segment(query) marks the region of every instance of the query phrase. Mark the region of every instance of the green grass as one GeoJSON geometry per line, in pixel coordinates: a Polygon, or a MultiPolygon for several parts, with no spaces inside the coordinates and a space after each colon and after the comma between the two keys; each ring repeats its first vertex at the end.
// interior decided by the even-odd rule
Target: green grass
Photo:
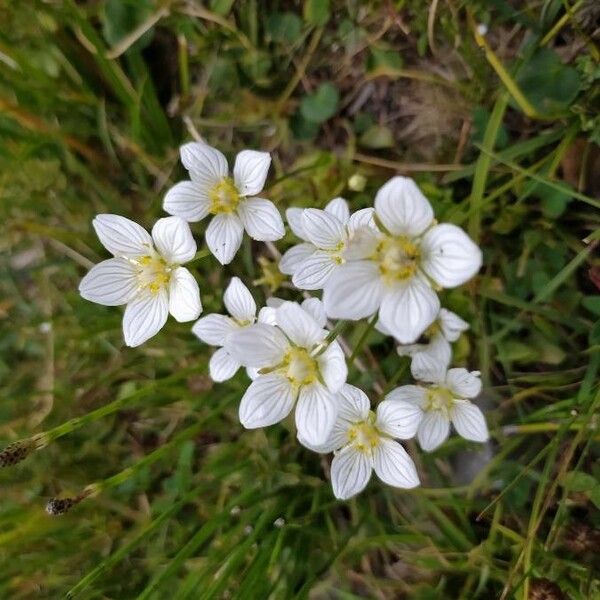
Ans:
{"type": "MultiPolygon", "coordinates": [[[[600,235],[600,138],[597,12],[594,1],[496,2],[273,2],[213,0],[201,3],[104,0],[100,2],[6,0],[0,7],[0,212],[2,227],[0,267],[0,443],[31,438],[30,457],[0,474],[0,597],[12,600],[47,598],[118,599],[388,598],[433,599],[540,598],[541,579],[551,580],[570,599],[600,598],[600,502],[599,434],[600,302],[597,245],[600,235]],[[88,267],[106,256],[90,227],[94,214],[114,211],[148,226],[160,215],[164,191],[185,175],[178,159],[178,146],[196,132],[229,156],[246,147],[271,151],[274,160],[265,195],[280,206],[320,206],[340,194],[356,209],[370,205],[377,189],[396,172],[414,176],[435,207],[437,218],[464,226],[484,249],[484,268],[471,284],[443,293],[442,302],[473,324],[455,347],[455,364],[483,371],[483,401],[493,442],[484,449],[455,437],[432,455],[410,445],[424,485],[412,491],[393,490],[374,480],[363,494],[347,503],[334,500],[328,478],[328,460],[298,446],[291,422],[259,431],[244,431],[237,420],[237,404],[248,382],[242,372],[225,384],[213,385],[206,374],[210,350],[172,319],[157,337],[137,350],[122,346],[121,311],[81,300],[76,286],[88,267]],[[81,499],[64,515],[48,516],[43,508],[52,497],[81,499]],[[475,30],[478,22],[489,25],[484,39],[475,30]]],[[[222,311],[222,291],[233,274],[250,284],[260,304],[273,293],[296,300],[300,294],[272,277],[274,264],[265,246],[247,241],[235,261],[223,269],[202,245],[192,268],[200,283],[205,313],[222,311]]],[[[349,379],[378,401],[377,391],[410,381],[407,362],[366,322],[346,325],[342,333],[353,350],[349,379]]],[[[290,233],[277,247],[282,250],[295,241],[290,233]]],[[[192,227],[201,243],[205,223],[192,227]]]]}

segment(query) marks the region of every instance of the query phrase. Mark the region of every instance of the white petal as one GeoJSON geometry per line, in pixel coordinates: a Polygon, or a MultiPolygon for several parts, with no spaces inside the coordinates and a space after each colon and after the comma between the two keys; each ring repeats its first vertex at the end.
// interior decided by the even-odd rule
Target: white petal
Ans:
{"type": "Polygon", "coordinates": [[[311,450],[318,453],[325,454],[338,450],[348,443],[348,422],[338,418],[335,423],[331,432],[328,438],[324,443],[315,445],[310,443],[299,435],[298,440],[302,445],[311,450]]]}
{"type": "Polygon", "coordinates": [[[209,370],[211,379],[216,382],[222,382],[228,380],[235,375],[240,366],[239,362],[238,362],[230,356],[226,349],[220,347],[212,356],[209,362],[209,370]]]}
{"type": "Polygon", "coordinates": [[[435,319],[439,311],[440,303],[437,295],[428,284],[417,277],[413,277],[392,291],[384,293],[381,303],[379,317],[383,325],[403,344],[411,343],[415,341],[435,319]]]}
{"type": "Polygon", "coordinates": [[[127,305],[123,319],[123,329],[126,346],[134,347],[140,345],[155,335],[164,325],[168,317],[168,311],[169,307],[167,289],[161,289],[155,294],[148,291],[141,293],[129,303],[127,305]]]}
{"type": "Polygon", "coordinates": [[[338,404],[335,395],[328,391],[322,384],[316,382],[312,384],[303,386],[300,391],[295,413],[295,419],[298,435],[308,443],[314,445],[324,444],[328,439],[336,420],[338,409],[338,404]]]}
{"type": "Polygon", "coordinates": [[[417,437],[420,445],[423,450],[430,452],[434,450],[442,444],[447,438],[449,434],[450,423],[446,417],[439,411],[430,411],[425,413],[418,430],[417,437]]]}
{"type": "Polygon", "coordinates": [[[298,237],[303,240],[308,240],[306,232],[304,229],[303,220],[303,213],[305,209],[293,207],[286,210],[286,219],[290,228],[294,234],[298,237]]]}
{"type": "Polygon", "coordinates": [[[446,385],[457,398],[474,398],[480,394],[482,385],[479,371],[470,372],[463,368],[454,368],[447,371],[446,378],[446,385]]]}
{"type": "Polygon", "coordinates": [[[100,214],[95,217],[92,224],[100,241],[107,250],[116,257],[134,258],[150,254],[153,247],[152,239],[146,230],[136,223],[122,216],[111,214],[100,214]]]}
{"type": "Polygon", "coordinates": [[[277,324],[294,344],[306,348],[310,348],[321,341],[328,333],[318,325],[314,319],[295,302],[285,302],[276,309],[276,320],[277,324]]]}
{"type": "Polygon", "coordinates": [[[376,251],[378,245],[382,238],[382,234],[375,229],[367,226],[363,226],[356,229],[350,230],[349,234],[343,254],[344,259],[351,261],[369,259],[376,251]]]}
{"type": "Polygon", "coordinates": [[[242,223],[237,215],[229,214],[217,214],[212,219],[206,231],[205,237],[207,245],[212,253],[222,265],[228,264],[232,261],[241,244],[244,230],[242,223]]]}
{"type": "Polygon", "coordinates": [[[224,303],[230,315],[240,322],[253,322],[256,315],[256,302],[248,289],[237,276],[232,278],[224,294],[224,303]]]}
{"type": "Polygon", "coordinates": [[[304,210],[303,215],[303,227],[309,241],[313,243],[318,248],[331,250],[340,249],[340,245],[345,239],[345,230],[343,222],[336,217],[323,210],[309,208],[304,210]]]}
{"type": "Polygon", "coordinates": [[[425,404],[427,393],[427,389],[423,387],[414,385],[405,385],[394,389],[385,396],[385,401],[402,402],[411,404],[422,408],[425,404]]]}
{"type": "Polygon", "coordinates": [[[231,333],[237,330],[238,328],[234,321],[227,316],[219,314],[209,314],[197,321],[192,328],[192,332],[203,342],[212,346],[220,346],[224,345],[226,336],[231,333]]]}
{"type": "Polygon", "coordinates": [[[252,429],[272,425],[282,420],[291,412],[296,396],[290,382],[284,376],[273,374],[259,376],[251,383],[241,400],[239,408],[239,418],[242,425],[248,429],[252,429]]]}
{"type": "Polygon", "coordinates": [[[317,358],[321,375],[326,386],[332,392],[338,392],[346,382],[348,371],[344,354],[338,342],[333,341],[322,354],[320,354],[317,358]]]}
{"type": "Polygon", "coordinates": [[[235,184],[240,194],[244,196],[248,196],[256,194],[263,190],[265,182],[271,162],[270,153],[251,150],[245,150],[238,153],[236,157],[233,171],[235,184]]]}
{"type": "Polygon", "coordinates": [[[488,440],[489,434],[484,415],[480,409],[469,401],[463,400],[455,400],[451,414],[451,419],[454,426],[459,435],[465,439],[480,442],[484,442],[488,440]]]}
{"type": "Polygon", "coordinates": [[[423,412],[417,404],[409,402],[401,402],[393,400],[385,400],[378,405],[377,410],[376,427],[394,438],[405,439],[409,439],[415,436],[420,423],[423,416],[423,412]]]}
{"type": "Polygon", "coordinates": [[[320,327],[325,328],[327,321],[327,319],[325,311],[324,306],[321,300],[317,298],[312,297],[304,300],[301,305],[303,310],[310,314],[320,327]]]}
{"type": "Polygon", "coordinates": [[[367,419],[370,409],[370,401],[366,394],[360,389],[355,386],[349,384],[345,384],[338,394],[340,398],[339,413],[339,417],[349,422],[358,422],[367,419]]]}
{"type": "Polygon", "coordinates": [[[281,362],[286,351],[289,347],[289,343],[281,331],[276,327],[262,323],[256,324],[239,330],[229,335],[225,341],[225,346],[231,355],[243,365],[257,368],[273,366],[281,362]]]}
{"type": "Polygon", "coordinates": [[[152,230],[152,237],[157,250],[166,261],[170,264],[182,264],[190,261],[196,254],[197,247],[189,225],[184,219],[174,216],[158,219],[152,230]]]}
{"type": "Polygon", "coordinates": [[[340,197],[336,197],[327,204],[324,210],[329,213],[335,216],[338,220],[344,224],[349,220],[350,214],[348,204],[344,198],[340,197]]]}
{"type": "Polygon", "coordinates": [[[367,261],[342,264],[330,277],[324,289],[323,300],[327,315],[332,318],[351,319],[359,319],[370,316],[377,311],[380,305],[383,293],[383,289],[378,268],[373,262],[367,261]]]}
{"type": "Polygon", "coordinates": [[[454,313],[444,308],[441,308],[437,320],[443,335],[448,342],[454,342],[460,337],[461,333],[469,328],[469,324],[464,321],[464,320],[454,313]]]}
{"type": "Polygon", "coordinates": [[[260,241],[272,241],[281,239],[285,234],[285,228],[279,211],[271,201],[260,198],[250,198],[243,201],[238,205],[237,212],[247,232],[252,239],[260,241]]]}
{"type": "Polygon", "coordinates": [[[309,256],[304,259],[298,266],[293,274],[292,281],[293,285],[299,289],[312,290],[323,289],[330,276],[338,267],[339,263],[330,253],[320,250],[316,250],[309,256]]]}
{"type": "Polygon", "coordinates": [[[409,178],[397,176],[388,181],[377,193],[374,205],[377,216],[386,229],[392,234],[413,237],[420,235],[433,221],[433,210],[429,202],[421,192],[415,182],[409,178]]]}
{"type": "Polygon", "coordinates": [[[206,217],[209,211],[210,201],[206,189],[194,182],[190,181],[182,181],[169,189],[163,201],[163,210],[168,213],[182,218],[189,222],[196,222],[201,220],[206,217]]]}
{"type": "Polygon", "coordinates": [[[307,243],[301,243],[290,248],[284,253],[279,263],[279,268],[281,272],[287,275],[292,275],[301,267],[305,260],[309,258],[315,251],[314,245],[307,243]]]}
{"type": "Polygon", "coordinates": [[[116,306],[125,304],[133,298],[138,290],[138,284],[136,268],[126,260],[118,258],[113,258],[101,262],[91,268],[81,281],[79,287],[79,292],[84,299],[107,306],[116,306]]]}
{"type": "Polygon", "coordinates": [[[347,224],[348,230],[351,233],[364,227],[365,227],[377,230],[376,224],[374,218],[375,212],[373,208],[364,208],[366,209],[361,209],[353,213],[350,217],[347,224]]]}
{"type": "Polygon", "coordinates": [[[333,459],[331,466],[331,477],[333,492],[336,498],[345,500],[361,492],[367,485],[371,476],[373,465],[372,460],[366,453],[360,452],[349,445],[336,454],[333,459]]]}
{"type": "Polygon", "coordinates": [[[268,307],[277,308],[278,308],[287,301],[283,299],[278,297],[273,296],[266,299],[266,303],[268,307]]]}
{"type": "Polygon", "coordinates": [[[392,486],[408,489],[416,487],[420,484],[419,478],[413,461],[405,450],[399,443],[389,439],[381,438],[379,445],[375,448],[374,459],[374,470],[378,477],[385,483],[392,486]]]}
{"type": "Polygon", "coordinates": [[[414,378],[420,381],[435,382],[443,381],[451,359],[451,348],[450,343],[439,333],[430,340],[429,344],[418,346],[422,347],[417,351],[412,353],[411,372],[414,378]]]}
{"type": "Polygon", "coordinates": [[[470,279],[479,271],[482,261],[481,251],[461,228],[451,224],[442,224],[434,227],[425,234],[421,243],[421,250],[422,254],[421,265],[424,271],[439,285],[446,288],[451,288],[461,285],[470,279]]]}
{"type": "Polygon", "coordinates": [[[269,306],[265,306],[260,309],[257,321],[261,323],[272,325],[277,325],[276,318],[276,308],[269,306]]]}
{"type": "Polygon", "coordinates": [[[195,279],[189,271],[183,267],[179,267],[172,272],[169,284],[169,313],[179,322],[185,322],[197,319],[202,311],[202,307],[199,288],[195,279]]]}
{"type": "Polygon", "coordinates": [[[253,381],[262,375],[260,373],[260,369],[252,368],[249,367],[245,369],[247,374],[248,378],[253,381]]]}
{"type": "Polygon", "coordinates": [[[228,169],[227,160],[221,152],[203,142],[191,142],[180,147],[180,154],[182,163],[189,172],[192,180],[197,183],[204,189],[209,189],[217,184],[224,178],[228,176],[228,169]]]}

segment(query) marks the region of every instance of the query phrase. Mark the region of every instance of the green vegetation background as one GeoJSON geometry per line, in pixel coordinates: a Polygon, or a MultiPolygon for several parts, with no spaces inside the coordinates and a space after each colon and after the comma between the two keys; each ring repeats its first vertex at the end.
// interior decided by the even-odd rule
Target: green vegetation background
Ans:
{"type": "MultiPolygon", "coordinates": [[[[49,430],[48,445],[0,474],[0,598],[11,600],[66,597],[130,599],[407,598],[416,600],[490,598],[600,598],[599,561],[598,369],[600,362],[600,268],[594,250],[600,235],[600,129],[599,4],[593,0],[286,1],[4,0],[0,4],[0,387],[0,438],[5,444],[49,430]],[[454,438],[431,456],[415,450],[424,486],[411,492],[392,490],[374,480],[365,493],[348,503],[334,501],[328,480],[328,461],[299,447],[290,423],[260,431],[242,431],[235,409],[248,380],[242,372],[227,384],[213,385],[206,375],[210,350],[172,319],[158,336],[137,350],[123,347],[119,311],[81,300],[76,285],[88,266],[106,257],[90,226],[94,214],[114,211],[148,226],[160,215],[164,190],[184,176],[177,147],[196,132],[231,156],[244,147],[270,151],[274,159],[266,195],[280,206],[322,206],[336,195],[346,196],[354,210],[371,204],[376,189],[395,172],[414,177],[435,206],[437,217],[464,226],[484,249],[484,269],[471,284],[444,294],[443,301],[473,324],[456,347],[455,364],[481,370],[492,441],[483,448],[454,438]],[[43,507],[50,498],[76,498],[94,481],[98,491],[59,516],[48,516],[43,507]]],[[[251,284],[259,303],[269,294],[299,297],[277,273],[264,245],[246,242],[236,262],[224,269],[202,249],[194,265],[206,312],[222,311],[222,291],[232,274],[251,284]]],[[[392,342],[362,324],[344,330],[366,369],[351,365],[350,380],[372,395],[376,381],[386,389],[409,380],[407,362],[396,355],[392,342]]],[[[206,224],[193,226],[200,241],[206,224]]],[[[290,233],[278,248],[294,242],[290,233]]]]}

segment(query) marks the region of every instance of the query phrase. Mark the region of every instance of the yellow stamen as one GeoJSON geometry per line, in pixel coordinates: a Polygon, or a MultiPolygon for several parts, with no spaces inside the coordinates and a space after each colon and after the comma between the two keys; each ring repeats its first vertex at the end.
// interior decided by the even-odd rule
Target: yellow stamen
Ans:
{"type": "Polygon", "coordinates": [[[282,371],[291,383],[295,386],[299,387],[303,385],[307,385],[317,381],[319,371],[317,362],[309,353],[305,348],[295,347],[291,347],[284,357],[281,367],[282,371]]]}
{"type": "Polygon", "coordinates": [[[149,289],[152,294],[156,294],[162,289],[169,285],[171,274],[171,268],[161,256],[152,256],[148,255],[140,258],[136,261],[139,267],[138,276],[140,287],[144,289],[149,289]]]}
{"type": "Polygon", "coordinates": [[[380,442],[381,435],[375,426],[375,414],[371,410],[366,420],[353,424],[349,429],[347,434],[349,443],[357,450],[364,453],[371,454],[380,442]]]}
{"type": "Polygon", "coordinates": [[[417,245],[405,236],[395,237],[388,236],[382,239],[378,244],[372,259],[379,264],[379,269],[382,276],[387,283],[392,283],[399,280],[405,280],[413,276],[416,272],[420,255],[420,251],[417,245]]]}
{"type": "Polygon", "coordinates": [[[230,178],[226,176],[208,191],[210,202],[209,212],[213,214],[226,213],[231,213],[235,211],[241,199],[240,195],[234,181],[230,178]]]}
{"type": "Polygon", "coordinates": [[[439,411],[443,413],[447,416],[449,413],[454,403],[454,399],[450,390],[444,387],[435,386],[429,389],[426,396],[424,408],[427,411],[439,411]]]}

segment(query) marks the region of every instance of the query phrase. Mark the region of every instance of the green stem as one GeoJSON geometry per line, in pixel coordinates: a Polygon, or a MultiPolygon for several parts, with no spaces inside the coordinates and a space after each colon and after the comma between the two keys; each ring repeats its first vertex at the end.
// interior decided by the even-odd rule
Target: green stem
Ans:
{"type": "Polygon", "coordinates": [[[363,332],[358,342],[353,350],[348,362],[351,366],[352,365],[361,351],[366,341],[368,336],[374,328],[379,314],[375,314],[368,323],[363,332]]]}

